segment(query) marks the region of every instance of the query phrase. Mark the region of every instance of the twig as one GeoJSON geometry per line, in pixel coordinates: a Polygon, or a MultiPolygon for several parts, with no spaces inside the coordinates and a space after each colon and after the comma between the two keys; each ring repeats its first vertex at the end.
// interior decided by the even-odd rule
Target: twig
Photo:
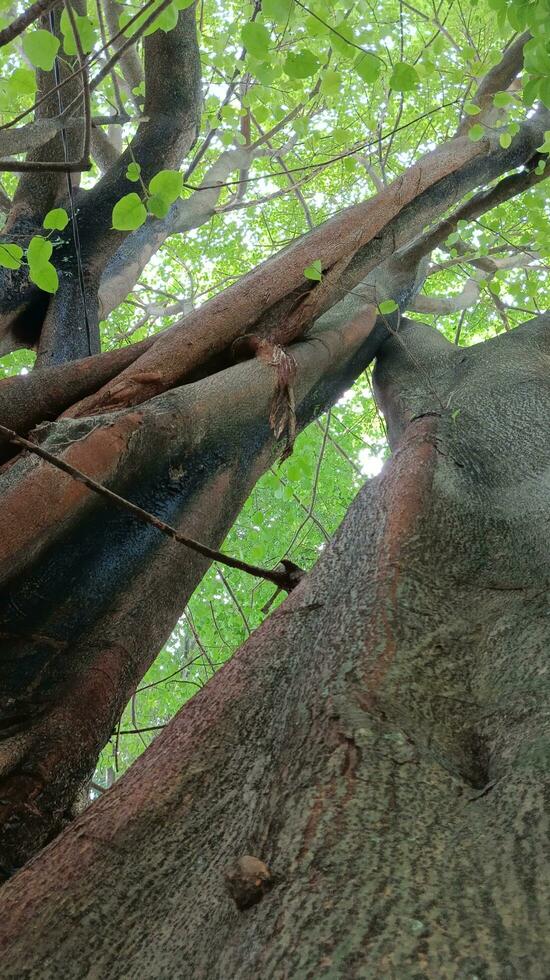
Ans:
{"type": "Polygon", "coordinates": [[[163,729],[167,726],[168,722],[163,724],[132,730],[119,730],[117,735],[135,735],[148,732],[155,731],[163,729]]]}
{"type": "Polygon", "coordinates": [[[301,0],[294,0],[294,2],[310,15],[313,18],[319,22],[328,29],[328,30],[350,46],[360,51],[364,54],[369,54],[377,58],[383,63],[383,59],[375,52],[365,48],[346,37],[335,28],[324,20],[314,11],[301,2],[301,0]]]}
{"type": "Polygon", "coordinates": [[[219,574],[224,586],[233,602],[242,620],[248,635],[251,635],[251,629],[243,609],[235,593],[223,572],[220,569],[219,574]]]}

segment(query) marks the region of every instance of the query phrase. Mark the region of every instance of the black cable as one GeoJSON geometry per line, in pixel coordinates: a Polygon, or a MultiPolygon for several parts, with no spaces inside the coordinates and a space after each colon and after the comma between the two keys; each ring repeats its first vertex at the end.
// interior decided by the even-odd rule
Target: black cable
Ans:
{"type": "MultiPolygon", "coordinates": [[[[77,272],[82,303],[88,344],[88,354],[92,356],[91,332],[87,308],[79,231],[74,201],[74,191],[71,172],[67,172],[66,177],[71,216],[71,221],[77,266],[77,272]]],[[[61,128],[61,137],[63,146],[64,162],[68,162],[68,156],[67,133],[65,127],[61,128]]],[[[60,83],[60,72],[57,54],[54,61],[54,79],[57,87],[60,83]]],[[[51,32],[55,35],[55,17],[52,9],[49,14],[51,32]]],[[[60,117],[63,113],[61,91],[58,87],[57,94],[60,117]]]]}

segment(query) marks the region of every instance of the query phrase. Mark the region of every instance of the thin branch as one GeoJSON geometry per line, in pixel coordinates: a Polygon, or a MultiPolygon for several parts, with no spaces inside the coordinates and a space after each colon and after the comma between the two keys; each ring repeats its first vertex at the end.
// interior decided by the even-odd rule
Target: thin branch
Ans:
{"type": "MultiPolygon", "coordinates": [[[[56,85],[48,90],[45,94],[35,101],[32,106],[24,110],[7,123],[0,126],[0,130],[11,128],[22,119],[36,111],[39,106],[50,98],[54,93],[68,84],[81,74],[83,69],[81,65],[70,73],[56,85]]],[[[144,6],[114,35],[108,40],[108,47],[130,28],[138,18],[142,16],[145,11],[149,9],[156,0],[147,0],[144,6]]],[[[103,46],[86,57],[84,67],[88,67],[97,61],[105,50],[103,46]]],[[[115,62],[119,60],[121,53],[124,53],[121,46],[116,57],[112,57],[104,67],[110,71],[115,62]]],[[[130,40],[136,42],[148,25],[144,22],[136,31],[130,40]]],[[[161,6],[154,11],[156,17],[161,11],[161,6]]],[[[169,5],[164,0],[164,6],[169,5]]],[[[97,82],[97,77],[93,80],[97,82]]]]}
{"type": "Polygon", "coordinates": [[[226,577],[220,569],[219,574],[224,586],[235,606],[242,620],[248,635],[251,635],[252,630],[251,629],[241,604],[226,577]]]}
{"type": "MultiPolygon", "coordinates": [[[[136,694],[142,693],[144,691],[161,685],[167,682],[198,661],[202,659],[203,654],[201,652],[193,658],[165,677],[163,677],[158,680],[141,686],[136,689],[136,694]]],[[[181,683],[186,683],[185,679],[181,683]]]]}
{"type": "MultiPolygon", "coordinates": [[[[164,729],[167,726],[168,722],[163,724],[153,726],[149,726],[144,728],[129,730],[120,730],[117,732],[117,736],[124,735],[135,735],[164,729]]],[[[193,683],[192,681],[187,683],[193,683]]]]}
{"type": "Polygon", "coordinates": [[[456,230],[457,225],[460,220],[475,220],[481,215],[519,194],[524,192],[548,176],[545,172],[538,175],[534,169],[528,170],[524,169],[503,178],[491,187],[480,191],[454,211],[450,216],[444,219],[432,228],[416,239],[400,253],[401,260],[405,259],[411,266],[415,265],[426,255],[439,245],[452,233],[456,230]]]}
{"type": "Polygon", "coordinates": [[[296,531],[291,541],[284,554],[283,558],[289,555],[302,530],[312,517],[316,501],[320,472],[329,433],[331,421],[331,409],[329,409],[326,418],[326,424],[324,429],[314,477],[311,498],[306,516],[296,531]]]}
{"type": "Polygon", "coordinates": [[[347,44],[365,54],[371,55],[377,58],[383,63],[384,63],[383,59],[374,51],[364,48],[348,38],[331,25],[321,18],[318,14],[301,2],[301,0],[294,0],[294,2],[312,17],[328,29],[332,33],[347,44]]]}
{"type": "Polygon", "coordinates": [[[74,37],[77,51],[78,62],[81,69],[81,77],[84,117],[85,122],[83,142],[81,154],[82,160],[89,161],[92,122],[91,115],[91,102],[89,80],[86,64],[86,58],[83,50],[78,27],[71,0],[64,0],[64,5],[70,22],[74,37]]]}
{"type": "MultiPolygon", "coordinates": [[[[378,146],[379,140],[385,140],[414,125],[426,118],[444,109],[456,105],[459,100],[455,99],[449,102],[444,103],[419,115],[411,120],[383,134],[378,139],[362,142],[327,159],[318,163],[311,163],[278,171],[274,171],[247,178],[245,181],[234,180],[214,185],[193,185],[184,181],[184,187],[196,191],[203,191],[223,187],[232,187],[242,182],[247,183],[255,182],[265,179],[270,179],[275,176],[287,176],[291,173],[323,169],[343,159],[356,155],[358,151],[378,146]]],[[[300,105],[285,117],[284,121],[276,126],[266,134],[268,138],[296,115],[296,111],[304,106],[300,105]]],[[[252,149],[257,144],[253,144],[252,149]]]]}

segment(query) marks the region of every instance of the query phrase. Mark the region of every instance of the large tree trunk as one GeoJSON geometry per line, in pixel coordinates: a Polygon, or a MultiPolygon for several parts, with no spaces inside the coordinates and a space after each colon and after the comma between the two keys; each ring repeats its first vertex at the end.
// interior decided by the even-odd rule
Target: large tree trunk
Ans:
{"type": "Polygon", "coordinates": [[[380,477],[368,483],[314,570],[232,659],[184,709],[124,778],[2,889],[0,927],[3,977],[277,978],[542,978],[548,976],[550,876],[547,815],[548,693],[544,682],[548,644],[550,405],[550,320],[542,317],[504,336],[469,349],[454,348],[425,325],[413,324],[383,345],[376,372],[379,395],[389,426],[394,455],[380,477]],[[239,887],[239,859],[246,854],[264,863],[239,887]]]}

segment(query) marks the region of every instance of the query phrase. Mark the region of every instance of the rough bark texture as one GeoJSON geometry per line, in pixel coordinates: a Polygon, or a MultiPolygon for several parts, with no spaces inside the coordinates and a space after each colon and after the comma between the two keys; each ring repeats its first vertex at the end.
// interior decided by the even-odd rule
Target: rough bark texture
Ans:
{"type": "Polygon", "coordinates": [[[392,338],[383,345],[376,371],[379,395],[389,426],[394,455],[381,475],[362,490],[338,534],[310,575],[181,713],[123,779],[1,890],[2,976],[19,979],[44,977],[265,978],[541,978],[546,978],[549,955],[548,732],[547,650],[548,642],[550,415],[550,319],[542,316],[509,334],[466,350],[453,347],[425,325],[408,324],[399,343],[392,338]],[[262,860],[273,874],[272,888],[257,886],[255,906],[240,910],[226,889],[226,872],[244,854],[262,860]]]}

